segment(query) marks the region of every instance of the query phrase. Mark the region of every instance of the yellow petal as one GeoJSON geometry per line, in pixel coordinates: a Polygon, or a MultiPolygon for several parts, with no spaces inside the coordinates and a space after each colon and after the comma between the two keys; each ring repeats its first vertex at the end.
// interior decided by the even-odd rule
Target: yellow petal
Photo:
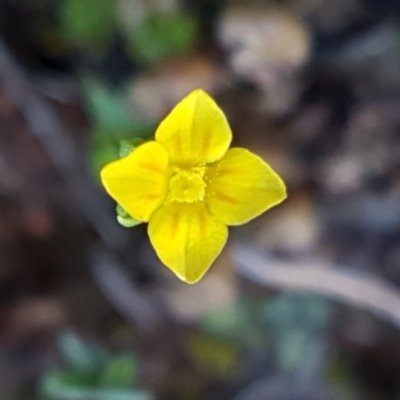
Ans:
{"type": "Polygon", "coordinates": [[[212,214],[221,221],[228,225],[239,225],[247,222],[282,201],[286,198],[286,189],[284,184],[280,177],[274,172],[270,166],[259,157],[245,149],[239,148],[231,148],[222,160],[209,166],[206,177],[208,182],[207,191],[207,204],[212,214]]]}
{"type": "Polygon", "coordinates": [[[217,105],[211,97],[201,90],[195,90],[182,100],[161,123],[156,132],[156,141],[163,145],[173,163],[184,168],[221,159],[229,147],[232,137],[231,131],[225,116],[222,111],[217,105]]]}
{"type": "Polygon", "coordinates": [[[165,198],[167,192],[169,176],[168,169],[169,160],[166,152],[161,145],[154,141],[150,141],[140,146],[127,156],[123,158],[108,164],[102,169],[101,174],[102,182],[110,196],[119,204],[134,218],[140,221],[147,222],[152,214],[162,203],[165,198]]]}
{"type": "Polygon", "coordinates": [[[201,279],[221,251],[228,237],[228,230],[226,226],[211,216],[204,203],[199,202],[190,204],[176,203],[171,203],[157,210],[151,218],[148,228],[149,237],[154,248],[161,261],[169,268],[182,280],[188,283],[194,283],[201,279]]]}

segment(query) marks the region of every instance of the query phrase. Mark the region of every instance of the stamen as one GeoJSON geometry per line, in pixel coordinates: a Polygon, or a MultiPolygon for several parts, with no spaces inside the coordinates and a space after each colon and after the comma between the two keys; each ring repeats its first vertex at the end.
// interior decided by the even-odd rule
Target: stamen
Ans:
{"type": "Polygon", "coordinates": [[[184,170],[176,168],[170,180],[169,187],[170,187],[169,200],[179,202],[190,203],[204,200],[206,189],[206,184],[204,180],[205,167],[196,167],[189,170],[184,170]]]}

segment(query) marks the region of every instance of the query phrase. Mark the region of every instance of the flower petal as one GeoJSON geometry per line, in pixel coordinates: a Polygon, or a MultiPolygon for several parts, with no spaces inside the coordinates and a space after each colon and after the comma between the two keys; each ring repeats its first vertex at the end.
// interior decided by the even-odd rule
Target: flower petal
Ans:
{"type": "Polygon", "coordinates": [[[152,214],[162,203],[165,198],[167,192],[169,176],[169,162],[167,154],[163,147],[154,141],[150,141],[138,147],[131,153],[127,156],[123,158],[108,164],[102,169],[101,175],[102,182],[110,196],[119,204],[134,218],[140,221],[147,222],[152,214]]]}
{"type": "Polygon", "coordinates": [[[151,218],[148,228],[149,237],[154,248],[161,261],[169,268],[182,280],[188,283],[194,283],[201,279],[221,251],[228,237],[228,230],[226,226],[211,216],[204,203],[199,202],[190,204],[176,203],[171,203],[157,210],[151,218]]]}
{"type": "Polygon", "coordinates": [[[286,189],[284,184],[280,177],[274,172],[270,166],[259,157],[245,149],[239,148],[231,148],[222,160],[208,167],[206,178],[208,182],[207,193],[207,204],[212,214],[221,221],[228,225],[239,225],[247,222],[282,201],[286,198],[286,189]]]}
{"type": "Polygon", "coordinates": [[[173,163],[184,168],[204,163],[212,162],[221,159],[229,147],[232,137],[231,131],[225,116],[222,111],[217,105],[211,97],[201,90],[195,90],[182,100],[161,123],[156,132],[156,141],[163,145],[173,163]]]}

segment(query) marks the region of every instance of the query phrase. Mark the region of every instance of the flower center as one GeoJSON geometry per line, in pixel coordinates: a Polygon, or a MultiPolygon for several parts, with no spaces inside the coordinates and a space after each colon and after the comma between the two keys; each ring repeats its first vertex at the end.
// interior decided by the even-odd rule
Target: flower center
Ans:
{"type": "Polygon", "coordinates": [[[169,185],[170,189],[170,200],[180,202],[190,203],[203,200],[205,195],[206,184],[203,178],[205,171],[205,167],[196,167],[189,170],[185,170],[177,169],[172,177],[171,177],[169,185]]]}

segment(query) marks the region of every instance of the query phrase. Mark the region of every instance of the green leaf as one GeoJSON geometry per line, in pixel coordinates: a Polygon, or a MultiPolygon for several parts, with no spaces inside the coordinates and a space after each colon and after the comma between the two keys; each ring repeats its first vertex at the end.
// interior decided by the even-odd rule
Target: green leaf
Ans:
{"type": "Polygon", "coordinates": [[[317,296],[296,294],[292,293],[284,293],[265,305],[262,315],[263,319],[277,329],[289,331],[293,329],[302,328],[310,332],[317,331],[325,326],[328,320],[330,313],[330,307],[328,302],[324,299],[317,296]]]}
{"type": "Polygon", "coordinates": [[[96,143],[92,142],[89,154],[89,158],[91,170],[93,177],[97,180],[101,179],[99,175],[101,169],[108,163],[118,158],[118,146],[117,142],[103,140],[96,143]]]}
{"type": "Polygon", "coordinates": [[[300,365],[307,352],[311,341],[309,335],[301,329],[298,329],[291,332],[287,332],[281,335],[278,341],[277,346],[277,350],[279,362],[282,369],[286,372],[290,372],[300,365]]]}
{"type": "Polygon", "coordinates": [[[65,371],[51,370],[46,373],[39,384],[39,390],[47,397],[51,399],[63,399],[74,400],[80,398],[79,393],[86,388],[94,386],[96,376],[70,371],[65,371]]]}
{"type": "Polygon", "coordinates": [[[117,218],[118,223],[126,228],[130,228],[138,225],[142,223],[142,221],[139,221],[130,216],[123,208],[122,206],[118,205],[116,206],[117,218]]]}
{"type": "Polygon", "coordinates": [[[135,58],[145,63],[152,63],[168,56],[185,53],[191,50],[195,47],[197,36],[197,26],[195,20],[189,16],[172,14],[171,15],[159,14],[153,14],[144,19],[142,23],[130,39],[130,49],[135,58]]]}
{"type": "Polygon", "coordinates": [[[125,102],[125,98],[123,94],[117,91],[111,91],[106,87],[94,81],[86,80],[84,83],[84,91],[88,110],[98,131],[96,137],[110,136],[116,133],[121,139],[125,137],[134,136],[134,131],[138,131],[138,123],[134,122],[125,102]]]}
{"type": "Polygon", "coordinates": [[[144,142],[145,141],[141,138],[131,138],[133,139],[125,140],[121,141],[119,154],[120,158],[122,158],[130,154],[136,147],[144,142]]]}
{"type": "Polygon", "coordinates": [[[95,371],[107,358],[107,354],[105,350],[99,346],[93,343],[88,343],[84,341],[77,335],[71,332],[66,332],[59,336],[58,341],[58,348],[64,358],[73,370],[84,372],[95,371]]]}
{"type": "MultiPolygon", "coordinates": [[[[146,391],[136,389],[128,390],[119,390],[116,389],[112,390],[102,390],[97,397],[93,397],[94,400],[153,400],[154,398],[152,394],[146,391]]],[[[84,400],[88,400],[87,396],[84,400]]]]}
{"type": "Polygon", "coordinates": [[[320,361],[324,354],[320,346],[321,336],[329,319],[330,311],[330,305],[326,300],[314,295],[290,293],[283,293],[265,305],[261,317],[268,325],[274,340],[280,365],[285,372],[301,369],[305,374],[307,369],[311,371],[319,365],[320,361]]]}
{"type": "Polygon", "coordinates": [[[114,358],[107,363],[102,372],[100,378],[99,382],[99,386],[104,387],[116,387],[120,388],[129,387],[133,382],[136,376],[137,372],[137,362],[135,358],[129,355],[121,355],[121,356],[114,358]]]}
{"type": "Polygon", "coordinates": [[[62,33],[68,42],[73,46],[83,49],[103,49],[111,40],[115,32],[117,24],[116,13],[116,2],[113,0],[63,0],[61,4],[60,12],[62,33]]]}
{"type": "Polygon", "coordinates": [[[67,372],[56,371],[52,371],[45,374],[45,375],[39,384],[39,390],[42,396],[50,400],[133,400],[153,400],[154,398],[150,392],[137,389],[119,389],[97,388],[93,385],[89,383],[86,387],[78,383],[74,384],[71,374],[67,372]]]}
{"type": "Polygon", "coordinates": [[[136,146],[153,133],[153,127],[148,126],[138,118],[133,118],[127,107],[124,94],[118,91],[112,91],[95,81],[85,80],[83,86],[88,110],[94,125],[93,129],[89,155],[90,163],[94,178],[98,181],[101,168],[106,164],[131,151],[133,145],[136,146]]]}

